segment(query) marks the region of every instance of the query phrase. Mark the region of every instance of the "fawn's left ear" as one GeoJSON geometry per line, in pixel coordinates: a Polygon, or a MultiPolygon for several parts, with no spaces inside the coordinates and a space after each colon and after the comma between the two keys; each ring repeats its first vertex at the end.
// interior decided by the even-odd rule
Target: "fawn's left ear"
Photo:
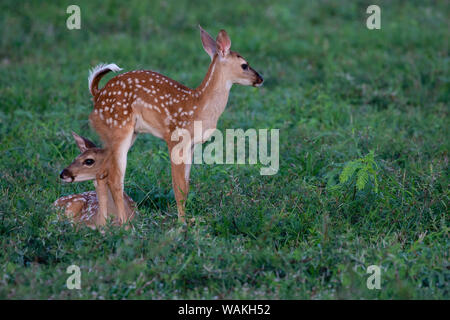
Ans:
{"type": "Polygon", "coordinates": [[[203,47],[206,52],[207,52],[211,59],[212,60],[216,52],[216,42],[199,24],[199,28],[201,33],[201,38],[203,47]]]}
{"type": "Polygon", "coordinates": [[[226,31],[222,29],[219,33],[216,40],[217,50],[220,56],[224,57],[229,54],[231,45],[231,41],[226,31]]]}
{"type": "Polygon", "coordinates": [[[85,138],[80,136],[74,132],[72,132],[72,134],[75,140],[77,145],[81,152],[85,152],[87,150],[91,148],[96,148],[96,145],[92,142],[89,140],[85,138]]]}

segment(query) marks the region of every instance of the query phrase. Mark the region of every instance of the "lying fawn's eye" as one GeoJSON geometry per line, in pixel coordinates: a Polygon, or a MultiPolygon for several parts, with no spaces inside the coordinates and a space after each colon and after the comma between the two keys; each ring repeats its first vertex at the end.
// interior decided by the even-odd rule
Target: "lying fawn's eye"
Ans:
{"type": "Polygon", "coordinates": [[[87,159],[82,163],[85,165],[89,165],[89,166],[93,164],[94,164],[95,161],[92,159],[87,159]]]}
{"type": "Polygon", "coordinates": [[[248,68],[248,64],[242,64],[241,66],[243,70],[247,70],[248,68]]]}

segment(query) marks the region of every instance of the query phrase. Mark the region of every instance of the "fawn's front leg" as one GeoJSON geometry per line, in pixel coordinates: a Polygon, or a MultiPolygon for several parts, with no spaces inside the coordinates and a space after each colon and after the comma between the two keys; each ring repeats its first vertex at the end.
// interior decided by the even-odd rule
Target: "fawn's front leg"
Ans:
{"type": "Polygon", "coordinates": [[[123,197],[124,191],[123,184],[125,172],[121,170],[116,159],[113,159],[110,170],[110,174],[108,176],[108,186],[112,196],[117,212],[117,217],[120,224],[124,224],[127,220],[127,217],[124,200],[124,195],[123,197]]]}
{"type": "Polygon", "coordinates": [[[115,137],[115,143],[111,145],[110,149],[111,151],[107,178],[109,190],[111,193],[114,203],[116,207],[118,220],[120,224],[124,224],[127,220],[126,210],[124,201],[124,180],[127,163],[127,155],[129,148],[130,148],[135,136],[133,130],[129,130],[115,137]]]}
{"type": "Polygon", "coordinates": [[[185,222],[185,204],[187,197],[189,185],[185,177],[186,164],[176,164],[172,163],[171,171],[172,175],[172,180],[173,188],[177,205],[178,217],[179,221],[183,223],[185,222]]]}
{"type": "MultiPolygon", "coordinates": [[[[171,158],[171,168],[172,180],[173,188],[177,205],[178,217],[179,221],[183,223],[185,222],[185,210],[186,200],[188,195],[189,189],[189,182],[190,172],[192,160],[192,152],[190,152],[190,159],[184,159],[189,161],[184,161],[177,165],[171,158]]],[[[170,154],[172,154],[172,148],[169,148],[170,154]]]]}

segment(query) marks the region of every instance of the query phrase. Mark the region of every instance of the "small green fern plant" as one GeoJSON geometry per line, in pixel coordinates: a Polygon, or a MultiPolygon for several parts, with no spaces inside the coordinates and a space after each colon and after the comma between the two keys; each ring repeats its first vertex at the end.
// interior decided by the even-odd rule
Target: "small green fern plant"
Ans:
{"type": "Polygon", "coordinates": [[[349,182],[355,182],[354,186],[355,190],[361,191],[365,188],[369,181],[373,181],[374,191],[376,193],[378,193],[378,176],[377,174],[378,166],[375,160],[375,155],[373,149],[365,156],[355,160],[347,162],[344,166],[339,176],[339,184],[333,185],[329,184],[329,189],[332,191],[336,191],[340,190],[349,182]]]}
{"type": "Polygon", "coordinates": [[[375,161],[374,156],[374,152],[372,149],[366,156],[347,163],[339,176],[339,180],[342,184],[347,182],[356,173],[356,187],[358,191],[363,190],[370,179],[373,181],[375,193],[378,193],[378,182],[377,171],[378,167],[375,161]]]}

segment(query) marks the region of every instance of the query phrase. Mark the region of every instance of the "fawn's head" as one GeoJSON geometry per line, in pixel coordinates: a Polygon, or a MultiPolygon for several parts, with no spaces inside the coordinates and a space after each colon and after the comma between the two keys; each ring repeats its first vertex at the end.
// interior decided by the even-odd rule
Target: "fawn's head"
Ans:
{"type": "Polygon", "coordinates": [[[217,63],[225,67],[223,70],[225,70],[227,79],[233,83],[244,85],[261,86],[263,82],[263,78],[259,75],[239,53],[230,50],[231,45],[231,41],[225,30],[221,30],[218,35],[216,41],[204,30],[199,26],[201,34],[201,38],[204,50],[206,50],[212,61],[217,54],[217,63]]]}
{"type": "Polygon", "coordinates": [[[106,176],[105,169],[104,171],[107,154],[105,150],[97,147],[93,142],[72,132],[72,134],[81,152],[69,166],[62,170],[59,177],[65,182],[75,182],[91,180],[98,178],[102,179],[106,176]]]}

